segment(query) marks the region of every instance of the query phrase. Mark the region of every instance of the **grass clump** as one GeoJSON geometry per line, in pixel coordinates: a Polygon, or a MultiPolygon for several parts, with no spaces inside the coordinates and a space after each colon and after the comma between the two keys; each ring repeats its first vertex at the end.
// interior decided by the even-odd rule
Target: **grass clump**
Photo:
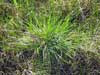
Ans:
{"type": "MultiPolygon", "coordinates": [[[[37,75],[98,75],[100,74],[99,69],[100,63],[98,60],[100,59],[99,42],[100,31],[99,29],[100,25],[99,21],[100,17],[99,12],[100,14],[99,7],[99,2],[96,1],[98,0],[69,0],[71,1],[65,0],[15,0],[0,0],[0,48],[3,49],[3,53],[5,53],[6,57],[9,55],[6,55],[10,52],[16,55],[11,55],[15,57],[14,60],[20,61],[20,59],[21,59],[25,62],[21,63],[19,64],[25,65],[23,64],[30,61],[32,62],[34,66],[32,70],[37,75]],[[23,59],[25,58],[24,57],[28,59],[25,61],[23,59]]],[[[22,70],[26,69],[25,66],[22,70]]],[[[3,59],[2,56],[1,59],[3,59]]]]}

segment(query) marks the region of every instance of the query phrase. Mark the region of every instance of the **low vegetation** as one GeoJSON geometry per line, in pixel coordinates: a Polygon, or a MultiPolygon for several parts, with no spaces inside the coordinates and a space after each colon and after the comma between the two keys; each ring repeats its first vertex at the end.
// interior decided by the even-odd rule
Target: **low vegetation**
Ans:
{"type": "Polygon", "coordinates": [[[100,1],[98,0],[0,0],[0,75],[99,75],[100,73],[100,44],[99,40],[100,36],[100,8],[99,10],[100,5],[100,1]]]}

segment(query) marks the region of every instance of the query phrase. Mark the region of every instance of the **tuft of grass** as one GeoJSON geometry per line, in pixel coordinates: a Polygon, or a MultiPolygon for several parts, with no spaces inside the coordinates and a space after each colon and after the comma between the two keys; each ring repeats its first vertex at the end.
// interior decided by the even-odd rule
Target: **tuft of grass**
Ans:
{"type": "MultiPolygon", "coordinates": [[[[78,55],[81,56],[79,51],[78,53],[78,48],[82,49],[83,50],[82,54],[84,54],[83,57],[84,58],[86,57],[87,64],[91,64],[90,57],[94,55],[95,54],[89,54],[88,56],[88,51],[95,53],[99,58],[99,41],[100,31],[99,29],[100,25],[99,18],[100,20],[99,1],[97,4],[96,0],[69,0],[71,1],[65,0],[11,0],[9,3],[9,0],[5,1],[6,0],[0,0],[0,47],[1,47],[5,50],[9,50],[20,51],[27,48],[28,50],[33,49],[35,50],[38,55],[36,60],[35,61],[37,64],[38,69],[37,72],[38,73],[45,75],[47,73],[46,72],[51,75],[53,72],[54,74],[55,75],[60,75],[61,70],[63,63],[68,65],[69,63],[73,66],[71,68],[75,69],[75,73],[79,62],[79,65],[81,70],[79,70],[79,74],[83,74],[84,67],[85,66],[81,65],[81,61],[75,61],[75,63],[74,64],[74,59],[73,57],[78,55]]],[[[91,74],[90,72],[90,68],[88,69],[85,70],[89,70],[87,74],[91,74]]],[[[88,66],[91,67],[92,65],[88,66]]]]}

